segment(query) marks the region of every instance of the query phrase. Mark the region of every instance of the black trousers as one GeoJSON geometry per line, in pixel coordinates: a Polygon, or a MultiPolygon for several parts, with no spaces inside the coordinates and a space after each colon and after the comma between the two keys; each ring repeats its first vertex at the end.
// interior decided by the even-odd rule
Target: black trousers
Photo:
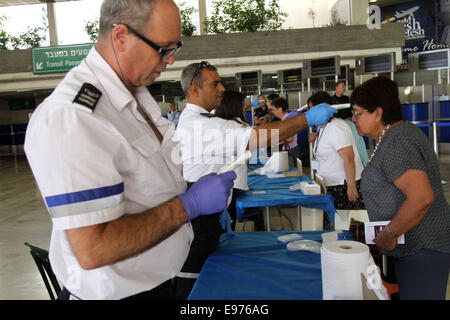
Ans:
{"type": "MultiPolygon", "coordinates": [[[[254,224],[255,231],[265,231],[265,226],[264,222],[263,209],[261,208],[247,208],[244,212],[247,216],[246,220],[253,220],[254,224]]],[[[241,190],[239,189],[233,188],[232,198],[230,204],[227,209],[230,215],[232,221],[231,228],[234,232],[236,226],[237,218],[236,199],[239,194],[241,190]]]]}
{"type": "Polygon", "coordinates": [[[226,232],[222,228],[219,221],[219,217],[222,212],[221,212],[210,215],[200,216],[192,220],[191,222],[194,234],[194,239],[191,245],[188,256],[180,272],[188,275],[175,277],[174,281],[175,291],[175,298],[178,300],[186,300],[190,294],[191,290],[197,278],[189,277],[191,275],[199,274],[205,261],[217,246],[221,234],[226,232]]]}
{"type": "MultiPolygon", "coordinates": [[[[124,298],[121,300],[174,300],[175,298],[174,279],[170,279],[156,287],[151,290],[145,291],[129,297],[124,298]]],[[[72,294],[64,287],[62,291],[58,297],[58,300],[70,300],[72,294]]],[[[77,297],[76,299],[82,300],[77,297]]]]}
{"type": "Polygon", "coordinates": [[[394,259],[395,271],[399,287],[399,294],[400,300],[445,300],[450,267],[450,254],[426,249],[423,249],[411,255],[394,259]]]}
{"type": "MultiPolygon", "coordinates": [[[[175,295],[175,299],[180,300],[186,300],[188,297],[202,268],[205,261],[217,246],[221,234],[225,233],[220,224],[219,217],[223,212],[219,212],[211,215],[199,216],[191,221],[194,235],[194,239],[191,244],[189,253],[180,272],[185,275],[182,275],[175,277],[173,283],[175,295]]],[[[193,183],[188,183],[189,188],[193,183]]]]}

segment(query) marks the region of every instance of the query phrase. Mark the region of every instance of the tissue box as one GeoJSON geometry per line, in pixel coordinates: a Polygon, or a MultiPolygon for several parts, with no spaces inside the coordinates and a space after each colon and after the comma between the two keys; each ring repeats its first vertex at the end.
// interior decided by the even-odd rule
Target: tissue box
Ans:
{"type": "Polygon", "coordinates": [[[319,184],[314,181],[310,182],[308,182],[304,181],[300,183],[300,189],[304,195],[320,195],[321,193],[321,189],[319,184]]]}

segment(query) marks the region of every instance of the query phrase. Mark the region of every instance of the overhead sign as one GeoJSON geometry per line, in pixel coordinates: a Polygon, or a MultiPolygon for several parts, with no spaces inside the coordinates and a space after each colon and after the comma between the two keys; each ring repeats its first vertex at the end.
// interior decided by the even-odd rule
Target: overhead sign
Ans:
{"type": "Polygon", "coordinates": [[[381,7],[381,17],[382,23],[401,23],[404,25],[405,45],[403,49],[403,65],[408,64],[408,54],[411,54],[426,51],[450,48],[450,18],[449,11],[450,5],[448,1],[440,0],[412,0],[410,1],[404,1],[398,4],[381,7]]]}
{"type": "Polygon", "coordinates": [[[90,44],[71,45],[48,47],[32,48],[33,72],[35,74],[44,74],[66,72],[76,66],[86,57],[93,45],[92,43],[90,44]]]}

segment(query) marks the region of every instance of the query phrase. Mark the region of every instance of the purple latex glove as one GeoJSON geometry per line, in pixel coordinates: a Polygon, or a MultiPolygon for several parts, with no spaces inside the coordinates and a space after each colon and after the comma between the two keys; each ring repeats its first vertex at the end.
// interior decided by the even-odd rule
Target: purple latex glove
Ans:
{"type": "Polygon", "coordinates": [[[229,196],[235,180],[237,176],[234,171],[229,171],[219,175],[211,174],[200,179],[195,183],[184,193],[179,196],[188,215],[188,219],[191,220],[199,216],[213,214],[222,211],[227,205],[229,196]]]}
{"type": "Polygon", "coordinates": [[[308,125],[309,126],[319,126],[324,125],[339,111],[328,104],[326,103],[322,103],[315,106],[311,109],[306,112],[305,113],[307,119],[308,125]]]}

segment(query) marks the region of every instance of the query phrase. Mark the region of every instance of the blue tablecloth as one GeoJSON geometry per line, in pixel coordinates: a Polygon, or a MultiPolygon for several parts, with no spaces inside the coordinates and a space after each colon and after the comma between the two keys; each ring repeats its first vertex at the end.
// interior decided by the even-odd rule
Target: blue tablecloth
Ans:
{"type": "MultiPolygon", "coordinates": [[[[302,181],[311,181],[310,177],[304,176],[285,177],[279,178],[270,178],[266,175],[254,175],[248,176],[248,180],[247,182],[250,189],[254,191],[262,190],[283,189],[288,189],[289,187],[302,181]]],[[[291,168],[288,172],[294,172],[298,170],[295,168],[291,168]]]]}
{"type": "MultiPolygon", "coordinates": [[[[322,299],[322,286],[320,254],[307,251],[288,251],[285,244],[277,241],[277,237],[284,234],[288,234],[293,232],[241,232],[222,234],[217,248],[207,259],[189,297],[190,300],[316,300],[322,299]]],[[[313,240],[321,242],[321,234],[328,231],[308,231],[304,232],[295,232],[302,235],[303,239],[313,240]]],[[[352,239],[350,232],[344,231],[346,239],[352,239]]]]}
{"type": "MultiPolygon", "coordinates": [[[[308,176],[293,177],[269,178],[265,175],[248,176],[248,185],[251,190],[240,193],[236,201],[237,216],[238,220],[242,220],[242,215],[245,208],[254,207],[266,207],[282,205],[297,205],[309,208],[321,209],[327,214],[332,224],[336,210],[334,206],[334,198],[330,195],[305,195],[300,191],[290,191],[289,187],[302,181],[312,181],[308,176]]],[[[296,168],[289,171],[297,170],[296,168]]]]}

